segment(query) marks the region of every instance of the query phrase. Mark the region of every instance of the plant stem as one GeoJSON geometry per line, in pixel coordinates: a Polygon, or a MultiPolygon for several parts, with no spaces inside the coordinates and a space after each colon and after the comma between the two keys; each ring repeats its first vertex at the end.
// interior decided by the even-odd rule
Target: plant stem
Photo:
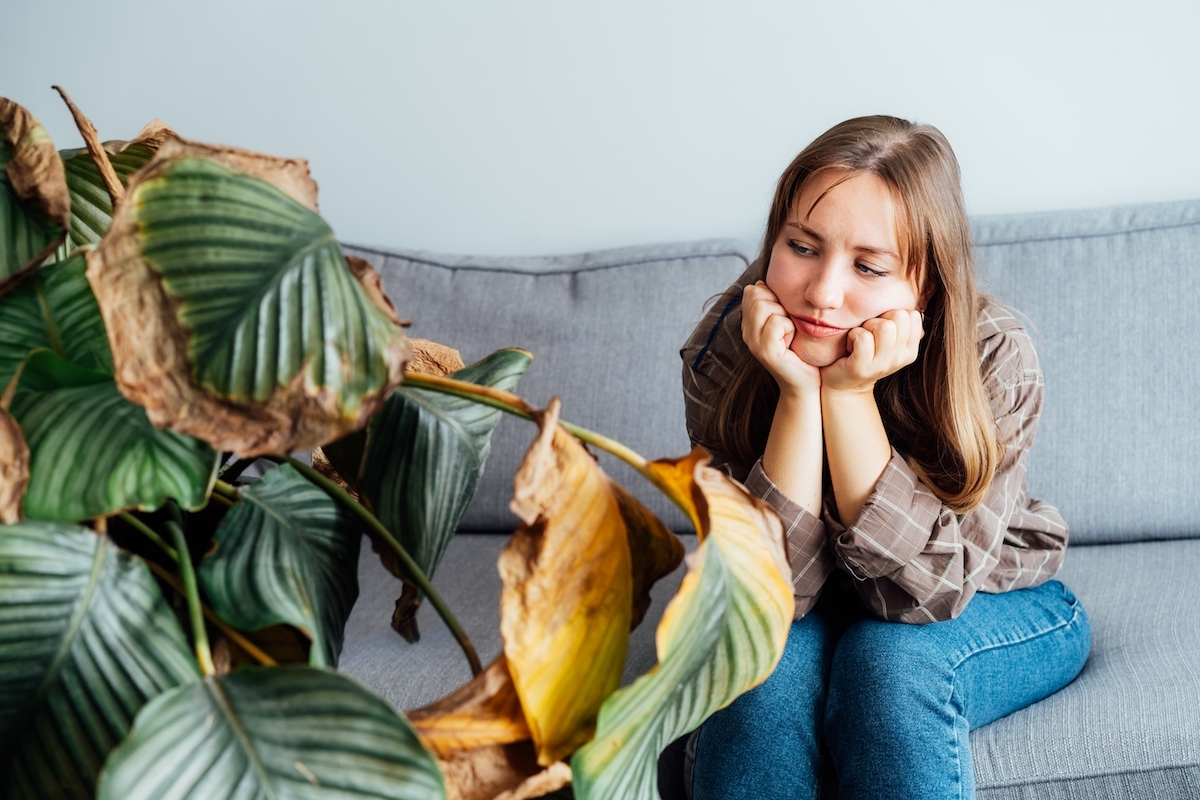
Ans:
{"type": "Polygon", "coordinates": [[[92,122],[78,109],[64,90],[58,86],[52,86],[60,95],[72,113],[78,129],[83,137],[112,201],[114,212],[125,194],[125,190],[107,154],[100,142],[98,134],[92,122]]]}
{"type": "Polygon", "coordinates": [[[166,526],[174,541],[183,585],[188,606],[196,654],[201,670],[205,677],[210,677],[216,673],[207,636],[195,575],[186,541],[179,525],[172,521],[167,521],[166,526]]]}
{"type": "MultiPolygon", "coordinates": [[[[509,392],[454,379],[409,372],[404,376],[406,385],[435,391],[469,399],[519,417],[532,420],[534,411],[522,398],[509,392]]],[[[679,487],[666,481],[660,473],[653,469],[647,459],[621,443],[597,433],[560,419],[559,424],[577,438],[626,462],[663,493],[692,519],[694,512],[691,499],[683,495],[679,487]]]]}
{"type": "MultiPolygon", "coordinates": [[[[217,616],[215,612],[202,603],[201,608],[203,615],[236,644],[262,665],[267,666],[275,666],[277,662],[236,630],[232,628],[217,616]]],[[[153,562],[146,561],[147,566],[158,576],[174,589],[179,595],[187,597],[185,587],[172,575],[159,565],[153,562]]]]}
{"type": "Polygon", "coordinates": [[[169,558],[178,563],[179,557],[175,549],[170,546],[152,529],[140,520],[127,512],[122,512],[117,515],[120,519],[136,529],[160,548],[169,558]]]}
{"type": "Polygon", "coordinates": [[[469,663],[473,676],[479,675],[482,671],[482,666],[475,648],[443,599],[417,564],[386,527],[369,511],[349,495],[345,490],[313,468],[293,458],[270,457],[278,463],[287,463],[311,481],[321,487],[333,499],[355,514],[375,533],[384,540],[400,561],[407,572],[409,580],[425,593],[430,602],[441,617],[462,649],[469,663]]]}
{"type": "Polygon", "coordinates": [[[233,502],[237,502],[240,498],[236,487],[218,478],[214,483],[213,492],[224,499],[233,502]]]}

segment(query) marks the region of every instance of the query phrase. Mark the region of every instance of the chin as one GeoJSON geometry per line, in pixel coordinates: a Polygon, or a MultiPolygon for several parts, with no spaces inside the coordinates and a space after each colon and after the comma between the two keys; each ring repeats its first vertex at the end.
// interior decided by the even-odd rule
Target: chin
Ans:
{"type": "Polygon", "coordinates": [[[792,350],[806,363],[817,368],[822,368],[830,365],[847,354],[840,337],[838,341],[800,342],[798,346],[793,345],[792,350]]]}

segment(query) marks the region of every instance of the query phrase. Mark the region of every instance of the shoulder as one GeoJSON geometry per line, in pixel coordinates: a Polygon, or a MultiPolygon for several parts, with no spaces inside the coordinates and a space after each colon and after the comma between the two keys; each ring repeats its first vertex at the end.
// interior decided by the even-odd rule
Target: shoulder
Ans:
{"type": "Polygon", "coordinates": [[[1010,391],[1021,386],[1042,385],[1042,373],[1033,340],[1025,326],[1013,310],[988,299],[982,307],[977,322],[977,341],[984,385],[994,403],[996,391],[1010,391]]]}
{"type": "Polygon", "coordinates": [[[734,364],[746,354],[741,335],[741,300],[743,288],[761,277],[760,262],[754,261],[737,280],[715,299],[696,328],[691,333],[680,352],[686,372],[699,372],[715,378],[731,371],[734,364]]]}

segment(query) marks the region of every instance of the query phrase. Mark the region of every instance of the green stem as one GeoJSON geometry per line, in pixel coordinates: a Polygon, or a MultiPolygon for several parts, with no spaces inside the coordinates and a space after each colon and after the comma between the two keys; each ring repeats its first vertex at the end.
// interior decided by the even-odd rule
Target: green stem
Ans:
{"type": "MultiPolygon", "coordinates": [[[[411,386],[469,399],[474,401],[529,420],[533,419],[533,409],[519,396],[493,388],[454,379],[409,372],[405,376],[405,384],[411,386]]],[[[651,467],[650,462],[635,451],[621,443],[597,433],[560,419],[559,424],[577,438],[626,462],[663,493],[682,510],[694,522],[694,508],[690,497],[683,495],[678,487],[665,480],[662,475],[651,467]]]]}
{"type": "Polygon", "coordinates": [[[279,463],[287,463],[311,481],[319,486],[336,501],[360,518],[371,530],[384,540],[400,561],[408,574],[408,579],[426,594],[430,602],[441,617],[462,649],[469,663],[473,676],[482,673],[482,664],[473,645],[443,599],[417,564],[386,527],[369,511],[349,495],[345,490],[313,468],[293,458],[269,457],[279,463]]]}
{"type": "Polygon", "coordinates": [[[140,532],[155,544],[168,556],[178,564],[179,557],[175,549],[171,547],[152,529],[140,520],[127,512],[121,512],[117,516],[122,520],[140,532]]]}
{"type": "Polygon", "coordinates": [[[195,575],[187,545],[182,529],[174,521],[167,521],[166,526],[174,541],[190,617],[196,654],[201,670],[205,677],[212,677],[216,672],[206,631],[195,575]]]}
{"type": "Polygon", "coordinates": [[[218,479],[214,481],[213,492],[227,500],[234,502],[239,501],[239,496],[237,488],[222,480],[218,479]]]}

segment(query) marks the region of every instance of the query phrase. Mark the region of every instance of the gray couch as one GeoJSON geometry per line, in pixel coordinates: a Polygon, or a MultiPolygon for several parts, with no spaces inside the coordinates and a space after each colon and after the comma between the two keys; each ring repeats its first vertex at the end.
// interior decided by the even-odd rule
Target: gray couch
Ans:
{"type": "MultiPolygon", "coordinates": [[[[1071,212],[980,218],[973,221],[982,288],[1023,312],[1035,337],[1046,378],[1046,407],[1028,475],[1032,493],[1057,505],[1073,531],[1062,578],[1075,591],[1091,615],[1094,639],[1092,654],[1080,677],[1058,694],[971,733],[980,798],[1200,798],[1200,470],[1194,462],[1200,449],[1200,200],[1071,212]]],[[[564,418],[614,437],[650,457],[683,455],[689,448],[683,421],[678,349],[701,315],[704,303],[734,280],[753,256],[754,242],[708,241],[544,258],[477,258],[351,247],[347,251],[373,262],[402,316],[413,319],[411,333],[458,347],[468,363],[502,346],[521,345],[537,356],[518,392],[538,405],[560,394],[564,418]]],[[[395,584],[364,547],[360,598],[348,626],[340,670],[366,683],[400,709],[416,707],[447,693],[470,677],[464,660],[439,620],[426,607],[419,616],[424,639],[410,646],[388,628],[395,584]]],[[[496,556],[515,520],[507,509],[512,474],[534,430],[528,423],[507,417],[497,430],[484,481],[435,580],[487,660],[499,652],[496,556]]],[[[648,620],[633,634],[626,681],[654,665],[654,626],[683,569],[659,585],[648,620]]],[[[682,515],[622,465],[602,456],[603,465],[678,531],[688,530],[682,515]]]]}

